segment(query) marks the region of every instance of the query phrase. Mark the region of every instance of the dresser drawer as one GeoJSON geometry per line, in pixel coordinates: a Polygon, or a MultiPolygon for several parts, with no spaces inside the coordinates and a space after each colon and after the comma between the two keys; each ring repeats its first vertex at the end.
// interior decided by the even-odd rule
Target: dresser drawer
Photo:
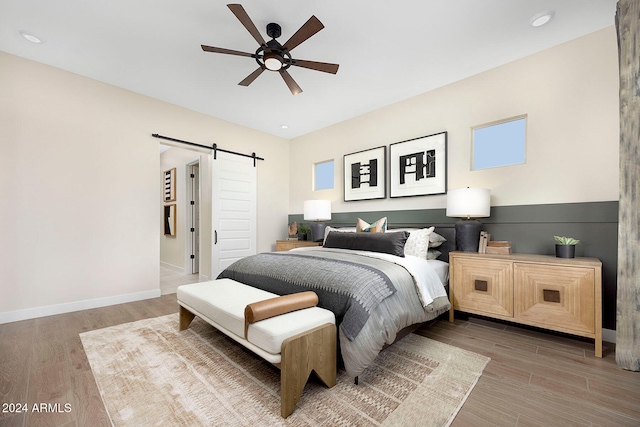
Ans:
{"type": "Polygon", "coordinates": [[[452,286],[456,289],[453,295],[453,303],[454,309],[482,314],[513,317],[513,309],[512,263],[497,260],[453,258],[451,265],[452,286]]]}
{"type": "Polygon", "coordinates": [[[537,326],[584,333],[595,333],[595,328],[595,272],[593,268],[562,267],[550,265],[528,264],[514,263],[514,294],[515,308],[514,317],[524,323],[537,326]]]}

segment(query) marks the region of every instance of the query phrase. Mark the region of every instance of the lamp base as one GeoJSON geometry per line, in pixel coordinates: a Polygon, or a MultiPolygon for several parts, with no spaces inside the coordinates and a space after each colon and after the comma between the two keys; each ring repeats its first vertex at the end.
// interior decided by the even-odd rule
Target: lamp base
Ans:
{"type": "Polygon", "coordinates": [[[312,231],[312,236],[313,242],[322,242],[324,239],[324,237],[326,226],[324,223],[312,223],[310,227],[312,231]]]}
{"type": "Polygon", "coordinates": [[[464,219],[459,221],[455,224],[456,238],[456,249],[465,252],[478,252],[480,233],[482,229],[482,225],[479,221],[470,219],[464,219]]]}

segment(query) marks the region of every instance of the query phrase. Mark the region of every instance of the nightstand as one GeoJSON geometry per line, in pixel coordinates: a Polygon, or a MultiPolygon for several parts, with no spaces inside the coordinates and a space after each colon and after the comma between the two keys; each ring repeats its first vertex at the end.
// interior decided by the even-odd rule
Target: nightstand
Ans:
{"type": "Polygon", "coordinates": [[[276,251],[288,251],[295,248],[308,247],[322,246],[322,242],[318,242],[298,240],[276,240],[276,251]]]}
{"type": "Polygon", "coordinates": [[[602,265],[600,260],[593,258],[558,258],[554,256],[519,254],[501,255],[457,252],[450,252],[450,298],[451,302],[450,321],[454,321],[454,310],[460,311],[595,339],[595,357],[602,357],[602,265]]]}

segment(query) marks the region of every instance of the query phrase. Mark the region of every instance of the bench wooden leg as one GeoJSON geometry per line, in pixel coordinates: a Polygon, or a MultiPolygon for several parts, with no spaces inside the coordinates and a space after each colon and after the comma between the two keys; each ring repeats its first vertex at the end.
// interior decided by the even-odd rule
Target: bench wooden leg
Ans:
{"type": "Polygon", "coordinates": [[[192,321],[195,317],[195,314],[191,313],[191,312],[180,305],[180,323],[179,330],[182,331],[187,329],[192,321]]]}
{"type": "Polygon", "coordinates": [[[336,326],[332,324],[326,324],[285,340],[282,345],[281,352],[281,414],[284,419],[293,412],[305,386],[311,372],[315,371],[319,379],[329,388],[333,387],[336,383],[336,326]]]}

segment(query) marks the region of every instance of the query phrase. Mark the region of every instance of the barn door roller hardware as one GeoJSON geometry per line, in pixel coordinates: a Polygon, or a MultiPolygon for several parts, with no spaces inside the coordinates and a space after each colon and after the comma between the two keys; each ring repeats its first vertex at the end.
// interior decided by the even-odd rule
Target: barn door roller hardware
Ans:
{"type": "Polygon", "coordinates": [[[197,147],[206,149],[213,150],[213,158],[216,159],[218,151],[240,156],[246,157],[253,158],[254,168],[256,165],[256,160],[264,160],[264,158],[258,157],[255,153],[249,154],[240,153],[220,148],[215,143],[211,146],[208,146],[200,144],[182,140],[170,137],[157,134],[152,134],[153,137],[179,143],[197,147]]]}

